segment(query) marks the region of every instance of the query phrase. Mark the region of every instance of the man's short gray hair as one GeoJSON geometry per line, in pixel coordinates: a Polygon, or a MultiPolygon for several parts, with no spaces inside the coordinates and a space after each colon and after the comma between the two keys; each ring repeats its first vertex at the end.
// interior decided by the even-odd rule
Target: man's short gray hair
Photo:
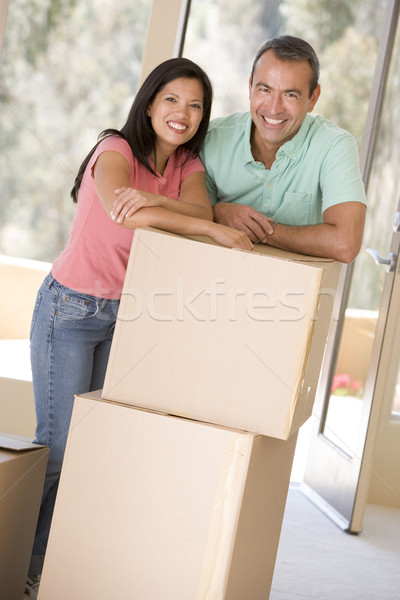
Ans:
{"type": "Polygon", "coordinates": [[[253,81],[253,76],[256,64],[262,55],[269,50],[273,52],[277,59],[284,61],[294,61],[307,60],[311,66],[312,74],[310,85],[310,97],[318,85],[320,71],[320,67],[318,58],[314,50],[310,44],[303,39],[288,35],[285,35],[273,38],[262,45],[257,53],[252,66],[251,77],[251,84],[253,81]]]}

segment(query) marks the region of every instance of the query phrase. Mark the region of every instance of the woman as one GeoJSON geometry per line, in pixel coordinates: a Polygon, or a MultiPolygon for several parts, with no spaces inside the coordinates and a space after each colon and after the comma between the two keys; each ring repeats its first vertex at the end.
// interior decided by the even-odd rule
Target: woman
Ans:
{"type": "Polygon", "coordinates": [[[204,169],[198,155],[206,134],[211,110],[212,90],[208,77],[197,65],[186,59],[171,59],[156,67],[138,91],[125,124],[120,131],[111,129],[102,132],[97,143],[81,165],[71,195],[78,204],[69,240],[39,290],[31,327],[31,359],[37,420],[36,442],[50,447],[49,461],[27,585],[27,590],[33,598],[39,583],[73,404],[74,395],[102,388],[134,229],[141,226],[153,226],[176,233],[206,235],[225,246],[251,249],[252,244],[242,232],[212,222],[213,213],[206,190],[204,169]]]}

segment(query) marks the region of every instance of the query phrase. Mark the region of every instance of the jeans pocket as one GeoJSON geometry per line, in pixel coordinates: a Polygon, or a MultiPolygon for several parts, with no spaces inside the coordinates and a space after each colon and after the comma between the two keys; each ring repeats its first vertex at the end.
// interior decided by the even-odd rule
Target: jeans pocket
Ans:
{"type": "Polygon", "coordinates": [[[30,330],[30,334],[29,339],[32,340],[32,336],[36,320],[37,315],[38,313],[42,298],[42,294],[40,290],[37,295],[34,307],[33,313],[30,330]]]}
{"type": "Polygon", "coordinates": [[[58,299],[56,314],[60,317],[67,320],[73,320],[77,321],[95,317],[99,311],[99,301],[97,298],[76,292],[67,288],[63,288],[58,299]]]}

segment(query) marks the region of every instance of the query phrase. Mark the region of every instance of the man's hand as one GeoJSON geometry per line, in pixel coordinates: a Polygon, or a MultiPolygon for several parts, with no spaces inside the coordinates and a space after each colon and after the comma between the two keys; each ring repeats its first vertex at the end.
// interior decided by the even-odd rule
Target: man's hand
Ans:
{"type": "Polygon", "coordinates": [[[218,202],[214,207],[214,216],[217,223],[231,227],[245,232],[250,240],[254,243],[268,243],[268,235],[272,235],[274,230],[272,225],[273,219],[267,217],[257,211],[251,207],[234,203],[230,203],[218,202]]]}

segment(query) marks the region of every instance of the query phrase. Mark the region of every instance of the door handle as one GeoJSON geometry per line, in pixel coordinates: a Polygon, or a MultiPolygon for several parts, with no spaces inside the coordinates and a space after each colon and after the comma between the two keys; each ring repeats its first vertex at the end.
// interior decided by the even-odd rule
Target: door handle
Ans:
{"type": "Polygon", "coordinates": [[[393,230],[395,233],[400,231],[400,211],[396,212],[396,213],[393,225],[393,230]]]}
{"type": "Polygon", "coordinates": [[[379,252],[375,249],[367,248],[367,252],[375,259],[376,264],[385,265],[387,266],[387,272],[391,272],[394,271],[397,260],[397,253],[390,252],[388,258],[384,258],[380,256],[379,252]]]}

